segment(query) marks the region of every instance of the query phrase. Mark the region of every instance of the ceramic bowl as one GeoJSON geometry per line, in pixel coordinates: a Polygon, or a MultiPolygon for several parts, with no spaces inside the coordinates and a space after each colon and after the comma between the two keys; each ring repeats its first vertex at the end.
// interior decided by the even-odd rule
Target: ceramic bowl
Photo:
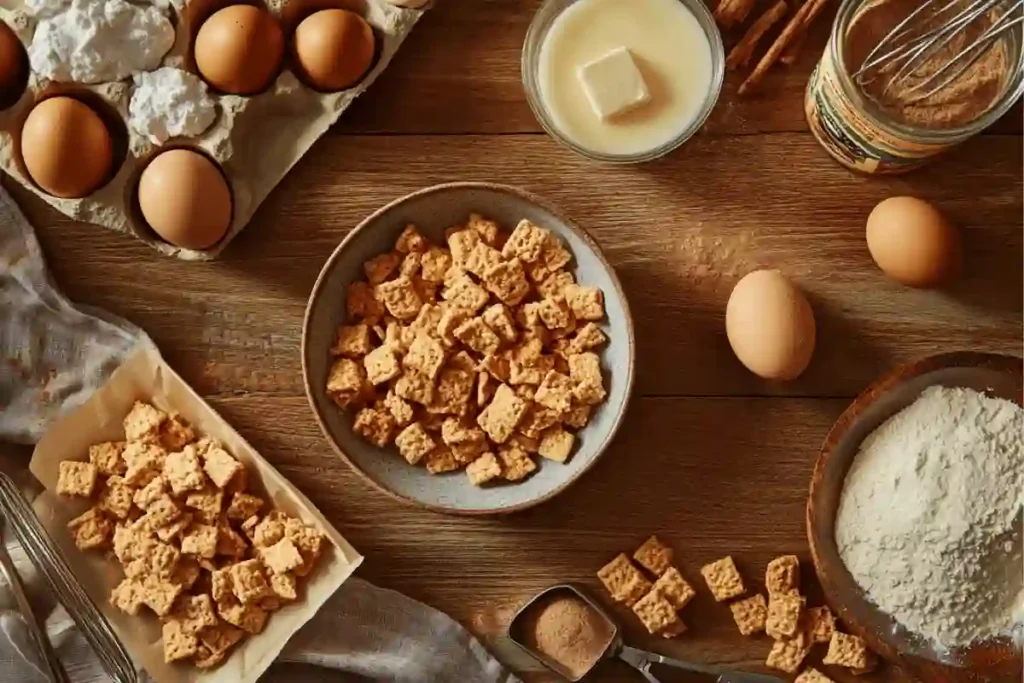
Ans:
{"type": "Polygon", "coordinates": [[[828,602],[851,632],[865,639],[870,648],[903,669],[912,679],[928,683],[967,681],[975,682],[1020,680],[1021,651],[1009,641],[995,641],[940,655],[897,624],[868,600],[846,568],[839,554],[834,536],[835,520],[845,477],[863,440],[887,419],[913,403],[923,390],[934,385],[971,388],[1022,405],[1024,389],[1022,360],[1016,357],[970,352],[957,352],[934,356],[901,367],[874,383],[858,397],[833,426],[822,448],[814,470],[807,510],[807,532],[814,564],[828,602]]]}
{"type": "Polygon", "coordinates": [[[355,228],[331,254],[316,281],[306,309],[302,339],[302,360],[307,396],[325,436],[344,460],[374,485],[401,500],[438,511],[461,514],[490,514],[516,511],[541,503],[568,487],[596,462],[613,438],[624,416],[633,383],[635,346],[633,323],[620,282],[593,239],[543,200],[512,187],[480,183],[457,183],[436,186],[410,194],[380,209],[355,228]],[[475,487],[463,472],[435,475],[405,462],[394,448],[380,449],[368,444],[352,432],[353,415],[343,413],[323,390],[331,362],[330,351],[338,326],[344,323],[346,285],[363,277],[362,262],[391,249],[397,237],[410,222],[436,243],[443,243],[443,229],[463,222],[471,211],[494,219],[509,230],[524,218],[550,230],[563,241],[575,257],[571,266],[579,282],[600,288],[605,294],[606,319],[602,326],[610,341],[601,353],[608,398],[594,411],[590,423],[579,432],[574,452],[565,465],[537,458],[538,470],[522,482],[475,487]]]}

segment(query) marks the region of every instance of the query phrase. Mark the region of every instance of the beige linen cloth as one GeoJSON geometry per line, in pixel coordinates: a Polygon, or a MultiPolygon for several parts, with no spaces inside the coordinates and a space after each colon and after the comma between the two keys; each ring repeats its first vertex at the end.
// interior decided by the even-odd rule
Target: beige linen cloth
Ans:
{"type": "MultiPolygon", "coordinates": [[[[54,417],[82,403],[139,344],[152,344],[143,331],[105,312],[74,305],[59,292],[50,279],[34,232],[7,193],[0,187],[0,442],[34,444],[54,417]]],[[[329,600],[313,620],[293,638],[278,661],[308,665],[271,668],[262,680],[300,683],[327,681],[389,681],[397,683],[518,683],[463,627],[446,615],[394,591],[380,588],[353,577],[329,600]]],[[[8,547],[43,619],[50,638],[74,683],[99,683],[108,680],[86,642],[62,608],[49,602],[45,587],[15,542],[8,540],[8,547]]],[[[7,586],[0,582],[0,682],[45,683],[47,679],[22,616],[17,611],[7,586]]]]}

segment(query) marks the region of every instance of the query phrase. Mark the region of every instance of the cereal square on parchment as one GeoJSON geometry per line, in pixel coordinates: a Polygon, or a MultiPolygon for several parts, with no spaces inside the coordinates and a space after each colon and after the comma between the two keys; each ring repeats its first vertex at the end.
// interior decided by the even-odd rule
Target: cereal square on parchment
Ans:
{"type": "Polygon", "coordinates": [[[229,520],[243,521],[254,515],[256,515],[263,506],[264,502],[260,497],[244,492],[237,492],[232,495],[230,502],[225,513],[229,520]]]}
{"type": "Polygon", "coordinates": [[[144,592],[142,583],[134,579],[124,578],[112,591],[109,600],[110,604],[121,611],[132,616],[137,616],[141,608],[144,604],[144,592]]]}
{"type": "Polygon", "coordinates": [[[202,490],[206,483],[202,464],[194,446],[188,445],[181,451],[168,454],[164,462],[163,475],[169,484],[173,494],[179,496],[188,491],[202,490]]]}
{"type": "Polygon", "coordinates": [[[297,599],[297,586],[295,577],[289,573],[283,574],[271,574],[269,581],[270,587],[275,596],[288,601],[297,599]]]}
{"type": "Polygon", "coordinates": [[[136,401],[128,414],[124,419],[123,424],[127,440],[132,441],[142,440],[148,437],[157,437],[160,426],[167,418],[166,413],[145,402],[136,401]]]}
{"type": "Polygon", "coordinates": [[[70,521],[66,526],[73,536],[76,547],[83,551],[103,547],[110,541],[113,531],[113,527],[109,520],[96,507],[92,507],[86,512],[70,521]]]}
{"type": "Polygon", "coordinates": [[[499,447],[497,455],[501,465],[503,479],[510,481],[520,481],[536,470],[536,464],[527,452],[519,444],[509,443],[499,447]]]}
{"type": "Polygon", "coordinates": [[[673,555],[673,550],[654,535],[652,535],[641,544],[633,554],[633,560],[658,577],[671,566],[673,555]]]}
{"type": "Polygon", "coordinates": [[[133,502],[133,489],[126,484],[121,476],[109,476],[103,487],[97,501],[97,507],[119,519],[127,518],[133,502]]]}
{"type": "Polygon", "coordinates": [[[650,634],[656,634],[673,627],[680,621],[677,612],[669,601],[656,590],[652,590],[632,605],[633,612],[637,615],[650,634]]]}
{"type": "Polygon", "coordinates": [[[179,451],[187,445],[194,442],[199,437],[196,429],[177,413],[171,413],[161,426],[159,432],[159,441],[162,446],[169,451],[179,451]]]}
{"type": "Polygon", "coordinates": [[[164,652],[164,661],[168,663],[193,657],[196,653],[198,648],[198,640],[194,632],[189,631],[181,620],[171,619],[162,624],[162,640],[164,652]]]}
{"type": "Polygon", "coordinates": [[[501,477],[502,473],[501,465],[493,453],[486,452],[466,466],[466,473],[470,480],[474,485],[479,486],[501,477]]]}
{"type": "Polygon", "coordinates": [[[222,605],[218,603],[218,612],[222,619],[233,625],[238,627],[247,632],[254,635],[262,631],[267,619],[267,612],[253,604],[244,604],[237,601],[231,601],[222,605]]]}
{"type": "Polygon", "coordinates": [[[565,463],[571,455],[575,439],[575,435],[559,427],[552,427],[541,434],[538,452],[541,456],[547,459],[561,463],[565,463]]]}
{"type": "Polygon", "coordinates": [[[683,609],[696,595],[696,591],[675,567],[668,567],[654,583],[653,590],[658,591],[664,598],[670,602],[677,611],[683,609]]]}
{"type": "Polygon", "coordinates": [[[826,654],[823,659],[823,664],[832,665],[853,669],[867,669],[872,661],[864,640],[857,636],[834,631],[826,654]]]}
{"type": "Polygon", "coordinates": [[[793,637],[775,641],[766,660],[766,666],[791,674],[796,673],[811,650],[811,644],[804,632],[799,632],[793,637]]]}
{"type": "Polygon", "coordinates": [[[526,411],[528,404],[506,385],[501,383],[497,388],[491,402],[477,417],[477,422],[496,444],[502,444],[508,441],[526,411]]]}
{"type": "Polygon", "coordinates": [[[814,643],[829,643],[835,630],[835,617],[828,606],[819,606],[809,608],[805,611],[806,631],[814,643]]]}
{"type": "Polygon", "coordinates": [[[419,422],[414,422],[399,433],[395,440],[401,455],[411,464],[417,464],[436,447],[435,441],[419,422]]]}
{"type": "Polygon", "coordinates": [[[351,325],[342,325],[338,329],[334,343],[330,351],[332,355],[353,358],[359,358],[369,353],[372,349],[370,337],[370,327],[363,322],[351,325]]]}
{"type": "Polygon", "coordinates": [[[223,449],[218,447],[214,447],[207,450],[205,455],[204,470],[214,484],[219,488],[223,489],[243,468],[242,464],[223,449]]]}
{"type": "Polygon", "coordinates": [[[218,529],[215,525],[197,524],[191,527],[183,536],[181,540],[181,553],[194,555],[211,560],[216,554],[218,535],[218,529]]]}
{"type": "Polygon", "coordinates": [[[188,494],[185,499],[185,505],[195,510],[197,519],[204,524],[215,524],[221,512],[223,504],[223,491],[212,489],[202,491],[188,494]]]}
{"type": "Polygon", "coordinates": [[[266,580],[261,562],[257,559],[251,559],[230,566],[230,573],[233,592],[239,601],[243,603],[248,603],[270,594],[270,590],[266,580]]]}
{"type": "Polygon", "coordinates": [[[731,556],[726,557],[709,564],[701,568],[701,572],[715,600],[721,602],[742,595],[745,590],[740,574],[731,556]]]}
{"type": "Polygon", "coordinates": [[[56,488],[58,495],[90,497],[96,484],[98,473],[97,467],[91,463],[71,461],[62,461],[59,465],[59,473],[56,488]]]}
{"type": "Polygon", "coordinates": [[[833,680],[813,667],[809,667],[798,675],[794,681],[794,683],[834,683],[833,680]]]}
{"type": "Polygon", "coordinates": [[[767,634],[775,639],[791,637],[797,633],[800,623],[800,618],[807,599],[794,592],[781,594],[769,594],[768,611],[765,629],[767,634]]]}
{"type": "Polygon", "coordinates": [[[376,385],[392,380],[402,372],[398,357],[391,347],[384,345],[368,353],[363,360],[367,378],[371,384],[376,385]]]}
{"type": "Polygon", "coordinates": [[[597,572],[598,577],[614,600],[631,606],[651,590],[651,584],[635,566],[624,553],[621,553],[597,572]]]}
{"type": "Polygon", "coordinates": [[[482,278],[487,289],[505,304],[509,306],[517,306],[529,293],[531,288],[523,264],[518,257],[513,259],[493,265],[486,270],[482,278]]]}
{"type": "Polygon", "coordinates": [[[800,577],[798,556],[792,555],[785,555],[776,558],[769,562],[766,569],[765,582],[766,588],[769,595],[788,593],[799,590],[800,577]]]}
{"type": "Polygon", "coordinates": [[[165,616],[170,613],[176,600],[182,591],[182,587],[165,579],[153,575],[145,577],[142,583],[143,597],[143,602],[159,616],[165,616]]]}
{"type": "Polygon", "coordinates": [[[218,621],[215,625],[203,629],[199,634],[199,638],[202,643],[214,653],[220,654],[225,652],[239,642],[244,636],[244,632],[237,628],[229,624],[218,621]]]}
{"type": "Polygon", "coordinates": [[[178,600],[177,607],[171,618],[181,622],[185,631],[195,634],[205,628],[217,626],[218,621],[209,595],[202,594],[198,595],[185,595],[178,600]]]}
{"type": "Polygon", "coordinates": [[[122,453],[125,447],[125,442],[106,442],[98,444],[89,447],[89,462],[94,465],[99,473],[107,476],[124,474],[127,465],[122,458],[122,453]]]}
{"type": "Polygon", "coordinates": [[[262,550],[260,554],[263,562],[270,571],[276,574],[283,574],[293,570],[301,565],[303,561],[302,556],[289,538],[283,538],[275,544],[262,550]]]}
{"type": "Polygon", "coordinates": [[[248,545],[243,537],[237,532],[224,520],[220,520],[217,525],[217,531],[216,554],[234,557],[239,557],[245,554],[248,545]]]}
{"type": "Polygon", "coordinates": [[[767,602],[762,594],[757,594],[748,598],[736,601],[729,604],[734,620],[741,634],[746,636],[755,634],[765,629],[768,610],[767,602]]]}

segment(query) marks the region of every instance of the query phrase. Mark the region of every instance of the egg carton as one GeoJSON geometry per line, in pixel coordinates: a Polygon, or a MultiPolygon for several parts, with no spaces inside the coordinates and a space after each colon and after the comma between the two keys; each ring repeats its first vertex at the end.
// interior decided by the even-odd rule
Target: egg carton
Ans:
{"type": "MultiPolygon", "coordinates": [[[[187,260],[214,260],[249,222],[259,205],[303,155],[386,68],[399,47],[430,5],[409,0],[268,0],[261,4],[282,22],[287,43],[298,19],[316,10],[337,7],[357,11],[372,27],[377,39],[375,63],[357,86],[337,93],[323,93],[309,87],[292,72],[288,55],[275,81],[264,92],[251,96],[227,95],[208,88],[218,110],[215,122],[197,138],[173,138],[159,145],[128,127],[128,109],[135,84],[129,80],[96,84],[54,82],[30,72],[26,88],[15,103],[0,112],[0,168],[68,217],[135,236],[164,254],[187,260]],[[214,247],[200,251],[176,247],[161,239],[142,219],[135,192],[143,168],[161,150],[184,146],[202,151],[219,164],[232,190],[233,212],[230,228],[214,247]],[[21,158],[20,131],[34,105],[53,95],[71,95],[90,105],[106,120],[114,141],[115,175],[102,187],[83,199],[64,199],[49,195],[32,181],[21,158]]],[[[200,23],[214,12],[239,0],[160,0],[150,3],[166,9],[176,30],[175,43],[159,65],[174,67],[198,75],[190,50],[200,23]]],[[[31,42],[37,20],[20,0],[0,8],[0,19],[12,28],[27,50],[31,42]]]]}

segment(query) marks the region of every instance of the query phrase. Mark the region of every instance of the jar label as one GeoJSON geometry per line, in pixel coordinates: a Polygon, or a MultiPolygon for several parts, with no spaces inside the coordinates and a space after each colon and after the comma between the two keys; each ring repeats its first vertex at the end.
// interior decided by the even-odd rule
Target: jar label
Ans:
{"type": "Polygon", "coordinates": [[[838,80],[830,52],[826,50],[811,76],[806,90],[804,106],[806,116],[811,132],[830,155],[843,165],[853,170],[871,174],[893,174],[906,172],[922,166],[934,156],[951,147],[956,143],[924,143],[908,139],[883,128],[873,121],[847,96],[838,80]]]}

